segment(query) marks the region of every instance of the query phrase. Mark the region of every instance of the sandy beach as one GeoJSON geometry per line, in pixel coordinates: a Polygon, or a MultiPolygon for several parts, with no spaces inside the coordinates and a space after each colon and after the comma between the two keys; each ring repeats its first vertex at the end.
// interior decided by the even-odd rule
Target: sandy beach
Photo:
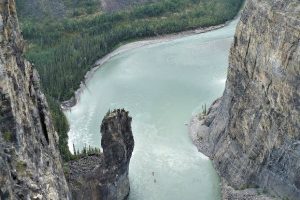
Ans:
{"type": "Polygon", "coordinates": [[[212,26],[204,28],[199,28],[192,30],[185,31],[177,33],[157,36],[143,39],[125,44],[119,47],[110,53],[96,61],[92,69],[87,72],[84,77],[83,82],[82,80],[79,87],[76,91],[73,97],[70,99],[61,103],[61,108],[66,111],[72,108],[79,100],[81,92],[86,88],[86,84],[93,76],[96,71],[104,64],[108,61],[115,56],[128,51],[145,46],[174,40],[180,38],[199,34],[219,29],[224,27],[230,23],[231,21],[226,22],[226,23],[214,26],[212,26]]]}

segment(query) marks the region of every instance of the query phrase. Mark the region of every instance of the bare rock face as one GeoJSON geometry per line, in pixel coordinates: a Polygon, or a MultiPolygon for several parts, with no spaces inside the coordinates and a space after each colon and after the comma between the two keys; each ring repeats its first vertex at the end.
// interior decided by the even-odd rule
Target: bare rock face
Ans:
{"type": "Polygon", "coordinates": [[[131,119],[126,111],[122,110],[117,110],[107,114],[102,122],[101,129],[102,136],[101,145],[103,149],[103,152],[106,165],[110,168],[121,168],[124,166],[128,167],[134,146],[134,141],[131,129],[131,119]]]}
{"type": "Polygon", "coordinates": [[[102,121],[101,130],[102,134],[101,145],[104,152],[98,155],[87,156],[74,161],[69,162],[69,170],[68,180],[72,194],[73,199],[78,200],[84,199],[99,200],[125,200],[129,194],[130,189],[128,175],[129,164],[134,146],[134,141],[131,129],[131,118],[125,110],[115,110],[112,112],[108,112],[102,121]]]}
{"type": "Polygon", "coordinates": [[[300,0],[248,0],[238,25],[230,55],[230,60],[226,88],[222,98],[214,103],[207,116],[201,116],[192,120],[190,128],[191,134],[199,149],[213,160],[215,167],[221,176],[227,180],[230,185],[237,189],[252,187],[260,187],[281,198],[300,199],[300,42],[300,0]]]}
{"type": "Polygon", "coordinates": [[[50,117],[47,103],[44,96],[39,89],[39,78],[37,73],[33,68],[30,63],[23,59],[23,41],[20,32],[17,19],[14,0],[4,0],[0,2],[0,199],[68,199],[69,195],[68,187],[64,176],[57,145],[58,143],[58,137],[53,127],[50,117]]]}

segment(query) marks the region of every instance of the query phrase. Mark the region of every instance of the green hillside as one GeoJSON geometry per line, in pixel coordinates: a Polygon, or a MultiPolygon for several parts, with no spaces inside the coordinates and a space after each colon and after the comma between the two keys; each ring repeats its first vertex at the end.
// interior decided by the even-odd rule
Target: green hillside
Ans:
{"type": "Polygon", "coordinates": [[[21,26],[24,38],[28,41],[28,49],[26,55],[27,59],[34,63],[39,72],[43,89],[47,96],[50,104],[55,124],[60,136],[60,147],[64,160],[68,160],[70,156],[67,145],[67,134],[68,126],[65,118],[59,108],[59,103],[72,97],[87,71],[90,70],[95,61],[110,52],[118,46],[128,41],[192,29],[199,27],[206,27],[223,23],[233,18],[237,14],[241,7],[244,0],[163,0],[153,3],[147,3],[139,6],[135,6],[128,10],[109,13],[103,12],[95,6],[99,2],[94,0],[84,1],[75,1],[79,4],[73,5],[71,0],[64,0],[65,12],[64,17],[47,17],[36,19],[29,14],[21,11],[27,7],[19,2],[24,0],[17,0],[18,8],[22,14],[21,20],[21,26]]]}

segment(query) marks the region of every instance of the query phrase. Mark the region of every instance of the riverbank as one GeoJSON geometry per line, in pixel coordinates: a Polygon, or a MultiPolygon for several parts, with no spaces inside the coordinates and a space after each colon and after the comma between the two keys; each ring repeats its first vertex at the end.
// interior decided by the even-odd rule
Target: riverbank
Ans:
{"type": "Polygon", "coordinates": [[[237,20],[225,27],[214,31],[139,48],[119,55],[108,61],[100,68],[86,84],[88,88],[84,89],[76,106],[65,113],[70,125],[69,138],[69,145],[72,149],[73,142],[78,150],[87,145],[97,147],[101,137],[97,136],[99,120],[109,110],[119,107],[123,107],[129,110],[134,120],[133,130],[136,141],[136,147],[133,158],[130,163],[130,171],[131,191],[130,200],[137,200],[142,199],[146,200],[157,199],[171,200],[182,199],[190,200],[199,199],[213,200],[220,199],[220,186],[219,179],[209,160],[201,155],[190,141],[184,123],[190,119],[191,114],[200,109],[199,105],[204,104],[219,96],[224,90],[224,80],[227,69],[228,53],[232,43],[237,20]]]}
{"type": "Polygon", "coordinates": [[[76,105],[80,98],[80,95],[85,88],[86,88],[86,84],[93,76],[96,71],[104,64],[112,58],[122,53],[138,48],[154,44],[170,41],[180,38],[195,35],[204,33],[222,28],[226,26],[238,18],[238,16],[231,20],[226,22],[226,23],[214,26],[213,26],[202,28],[201,27],[193,30],[184,31],[176,33],[147,38],[122,45],[110,53],[96,61],[92,69],[91,69],[85,74],[84,79],[80,84],[79,88],[75,91],[74,96],[70,99],[61,103],[61,109],[64,111],[70,110],[72,107],[76,105]]]}
{"type": "MultiPolygon", "coordinates": [[[[221,102],[220,98],[215,101],[209,109],[208,113],[204,116],[200,114],[193,116],[188,126],[189,131],[189,135],[194,145],[197,147],[198,151],[204,154],[209,157],[211,157],[211,150],[209,146],[209,136],[208,138],[209,131],[209,127],[206,125],[212,123],[211,119],[212,120],[217,113],[217,110],[221,102]]],[[[222,200],[237,200],[241,199],[246,200],[277,200],[276,198],[268,196],[264,190],[260,188],[248,188],[240,190],[235,189],[228,184],[226,180],[219,175],[221,180],[221,192],[222,200]]]]}

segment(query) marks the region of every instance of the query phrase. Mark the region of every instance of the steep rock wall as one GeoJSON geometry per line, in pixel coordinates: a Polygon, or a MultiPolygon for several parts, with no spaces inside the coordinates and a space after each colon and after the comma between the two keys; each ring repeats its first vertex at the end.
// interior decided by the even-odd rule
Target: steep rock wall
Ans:
{"type": "Polygon", "coordinates": [[[284,198],[295,199],[300,199],[300,46],[299,42],[300,36],[300,0],[248,0],[237,28],[230,54],[227,82],[223,97],[212,105],[207,116],[199,116],[191,121],[190,131],[195,142],[200,150],[211,158],[219,174],[227,180],[230,185],[237,189],[252,187],[261,187],[273,194],[284,198]]]}
{"type": "Polygon", "coordinates": [[[59,153],[57,148],[58,138],[51,121],[46,100],[39,88],[39,78],[37,73],[32,67],[30,63],[23,59],[22,55],[23,51],[23,42],[19,29],[14,0],[4,0],[0,2],[0,136],[0,199],[69,199],[69,194],[67,184],[64,176],[59,153]]]}

